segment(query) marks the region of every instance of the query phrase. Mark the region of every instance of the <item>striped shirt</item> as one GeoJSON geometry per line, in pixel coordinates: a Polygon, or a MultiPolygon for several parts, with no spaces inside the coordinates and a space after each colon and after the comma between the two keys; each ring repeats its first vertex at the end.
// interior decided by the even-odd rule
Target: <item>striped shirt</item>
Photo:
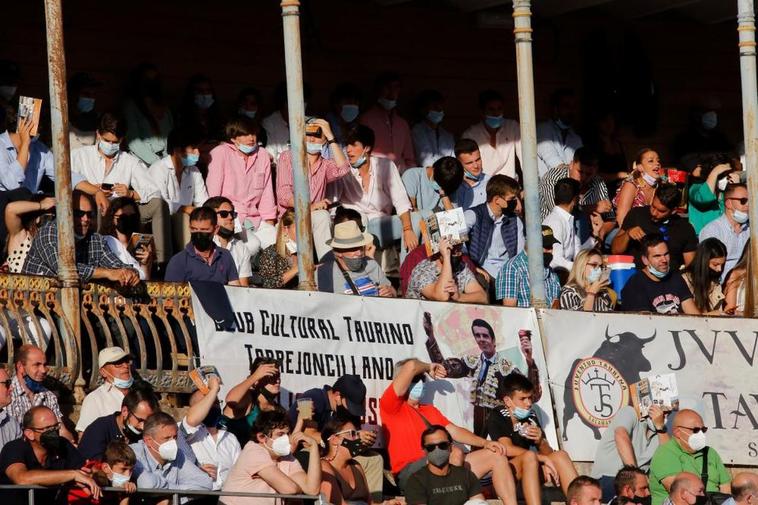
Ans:
{"type": "MultiPolygon", "coordinates": [[[[517,299],[517,307],[529,307],[531,302],[530,284],[529,279],[527,253],[523,251],[507,262],[501,270],[496,279],[496,300],[509,299],[517,299]]],[[[559,296],[561,288],[557,275],[550,268],[544,268],[544,274],[546,302],[549,308],[559,296]]]]}
{"type": "MultiPolygon", "coordinates": [[[[560,165],[548,171],[540,180],[539,185],[540,203],[541,219],[544,220],[555,206],[555,184],[561,179],[569,177],[569,165],[560,165]]],[[[593,205],[603,200],[610,200],[607,187],[604,181],[599,176],[593,176],[588,182],[586,189],[580,196],[579,203],[580,206],[593,205]]]]}
{"type": "MultiPolygon", "coordinates": [[[[582,311],[587,294],[581,295],[578,286],[565,285],[561,291],[560,296],[560,308],[565,310],[582,311]]],[[[609,312],[613,311],[614,304],[608,290],[602,290],[596,296],[593,305],[592,312],[609,312]]]]}
{"type": "Polygon", "coordinates": [[[56,395],[51,391],[46,389],[41,392],[33,394],[32,398],[29,397],[20,382],[17,375],[13,375],[11,386],[11,402],[7,408],[8,413],[18,421],[19,423],[23,421],[24,414],[33,407],[40,406],[47,406],[53,413],[60,422],[63,418],[56,395]]]}

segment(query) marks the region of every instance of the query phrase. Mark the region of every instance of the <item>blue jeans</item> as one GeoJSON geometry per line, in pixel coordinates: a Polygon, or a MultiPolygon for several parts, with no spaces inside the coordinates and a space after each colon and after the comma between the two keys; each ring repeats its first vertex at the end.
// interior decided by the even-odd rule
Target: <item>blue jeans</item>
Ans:
{"type": "MultiPolygon", "coordinates": [[[[378,242],[378,247],[384,249],[390,246],[397,240],[401,240],[400,261],[401,264],[409,251],[406,251],[405,242],[403,235],[403,229],[401,220],[396,214],[389,216],[383,216],[369,220],[367,224],[366,231],[375,236],[378,242]]],[[[412,212],[410,216],[413,230],[417,238],[420,236],[419,223],[421,216],[418,212],[412,212]]]]}

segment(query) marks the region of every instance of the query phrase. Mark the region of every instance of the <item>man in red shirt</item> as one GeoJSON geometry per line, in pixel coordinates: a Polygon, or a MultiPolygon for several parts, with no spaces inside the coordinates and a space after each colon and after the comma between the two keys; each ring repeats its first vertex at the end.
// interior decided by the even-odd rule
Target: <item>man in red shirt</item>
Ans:
{"type": "MultiPolygon", "coordinates": [[[[385,432],[392,471],[396,475],[399,486],[402,490],[409,477],[414,473],[426,465],[426,456],[419,442],[422,433],[428,426],[437,425],[444,426],[456,442],[484,449],[468,452],[463,459],[473,473],[479,478],[491,473],[495,492],[505,505],[516,505],[516,494],[514,478],[505,456],[505,449],[500,443],[483,439],[465,428],[452,424],[435,406],[421,403],[426,373],[434,379],[444,378],[446,374],[444,367],[436,363],[429,364],[415,359],[411,359],[398,362],[395,377],[380,399],[380,414],[385,432]]],[[[463,461],[454,452],[450,463],[460,465],[463,461]]]]}

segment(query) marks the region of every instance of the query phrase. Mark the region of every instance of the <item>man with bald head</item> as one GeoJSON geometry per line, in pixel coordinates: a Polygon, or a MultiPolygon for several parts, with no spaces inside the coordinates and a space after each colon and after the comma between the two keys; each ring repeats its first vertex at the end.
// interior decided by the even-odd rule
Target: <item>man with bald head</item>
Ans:
{"type": "Polygon", "coordinates": [[[671,484],[669,492],[669,497],[673,505],[694,505],[704,503],[705,497],[705,491],[703,483],[697,475],[689,472],[680,472],[674,479],[671,484]]]}
{"type": "Polygon", "coordinates": [[[706,492],[731,493],[730,482],[731,478],[720,457],[716,450],[707,446],[706,435],[708,429],[704,424],[701,416],[693,410],[686,409],[678,412],[673,423],[672,438],[657,449],[652,460],[650,470],[650,489],[653,497],[652,505],[661,505],[666,498],[677,476],[683,472],[689,472],[695,475],[707,474],[706,492]],[[703,471],[704,456],[707,450],[707,470],[703,471]]]}
{"type": "Polygon", "coordinates": [[[748,472],[744,472],[736,475],[732,481],[731,485],[733,497],[723,503],[723,505],[754,505],[758,504],[758,475],[748,472]]]}

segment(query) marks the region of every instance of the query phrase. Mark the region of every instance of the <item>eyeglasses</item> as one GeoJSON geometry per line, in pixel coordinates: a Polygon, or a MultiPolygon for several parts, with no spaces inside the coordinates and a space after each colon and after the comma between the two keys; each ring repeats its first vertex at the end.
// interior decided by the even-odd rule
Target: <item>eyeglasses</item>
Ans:
{"type": "Polygon", "coordinates": [[[85,216],[86,216],[90,219],[95,219],[96,215],[95,211],[84,211],[76,209],[74,211],[74,216],[76,219],[80,219],[85,216]]]}
{"type": "Polygon", "coordinates": [[[343,435],[347,434],[349,438],[353,439],[357,438],[359,434],[357,430],[351,429],[353,430],[346,430],[339,432],[335,433],[334,436],[343,435]]]}
{"type": "Polygon", "coordinates": [[[602,269],[600,270],[605,270],[606,268],[602,263],[590,262],[588,262],[587,265],[589,267],[596,268],[600,267],[602,269]]]}
{"type": "Polygon", "coordinates": [[[50,431],[58,431],[60,428],[60,423],[56,423],[56,424],[49,426],[41,428],[29,428],[33,431],[39,433],[44,433],[50,431]]]}
{"type": "Polygon", "coordinates": [[[704,434],[707,433],[708,429],[707,427],[694,427],[680,426],[680,428],[691,430],[694,434],[698,433],[702,431],[704,434]]]}
{"type": "Polygon", "coordinates": [[[237,217],[237,215],[238,215],[236,211],[232,211],[222,210],[216,212],[219,217],[223,218],[227,218],[231,215],[233,219],[237,217]]]}
{"type": "Polygon", "coordinates": [[[131,411],[128,411],[129,415],[135,418],[138,422],[142,423],[146,422],[146,420],[145,418],[141,418],[139,417],[131,411]]]}
{"type": "Polygon", "coordinates": [[[742,205],[746,205],[748,202],[748,198],[746,197],[739,198],[735,197],[726,198],[729,200],[733,200],[737,201],[742,205]]]}
{"type": "Polygon", "coordinates": [[[438,448],[442,450],[449,450],[451,445],[449,441],[445,441],[443,442],[428,444],[424,444],[424,448],[427,452],[431,452],[438,448]]]}
{"type": "Polygon", "coordinates": [[[125,357],[127,358],[121,358],[123,359],[117,361],[108,363],[109,364],[113,366],[120,367],[126,365],[130,365],[132,361],[130,357],[125,357]]]}

